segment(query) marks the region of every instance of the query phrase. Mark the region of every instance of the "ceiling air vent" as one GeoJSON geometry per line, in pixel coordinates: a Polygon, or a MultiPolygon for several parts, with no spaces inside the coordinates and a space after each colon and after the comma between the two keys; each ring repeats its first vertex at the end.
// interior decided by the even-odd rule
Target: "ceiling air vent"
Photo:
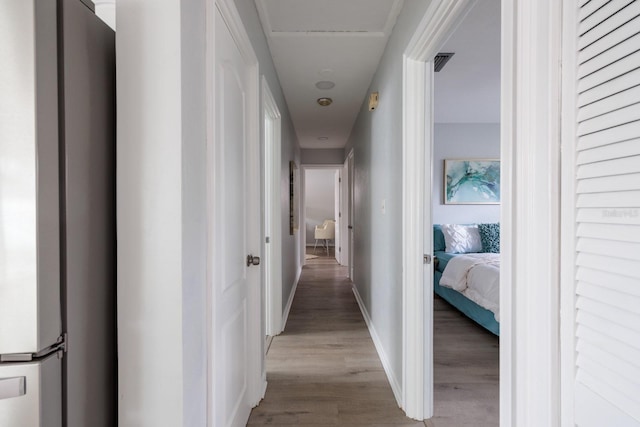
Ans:
{"type": "Polygon", "coordinates": [[[439,53],[435,56],[434,61],[434,71],[437,72],[441,71],[442,69],[455,53],[439,53]]]}

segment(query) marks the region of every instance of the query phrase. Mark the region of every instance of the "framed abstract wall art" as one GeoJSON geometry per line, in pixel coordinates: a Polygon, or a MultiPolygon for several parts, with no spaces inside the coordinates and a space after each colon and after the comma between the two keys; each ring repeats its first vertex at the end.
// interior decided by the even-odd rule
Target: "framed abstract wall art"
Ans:
{"type": "Polygon", "coordinates": [[[289,161],[289,173],[290,205],[290,235],[294,235],[294,233],[298,231],[299,225],[299,213],[298,202],[300,189],[299,188],[299,173],[297,165],[294,161],[289,161]]]}
{"type": "Polygon", "coordinates": [[[496,159],[444,159],[444,204],[500,204],[500,161],[496,159]]]}

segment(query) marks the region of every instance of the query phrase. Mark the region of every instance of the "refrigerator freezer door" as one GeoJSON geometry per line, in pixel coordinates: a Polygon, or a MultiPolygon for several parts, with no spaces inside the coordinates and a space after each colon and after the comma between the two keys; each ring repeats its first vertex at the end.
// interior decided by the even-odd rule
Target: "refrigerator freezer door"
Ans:
{"type": "Polygon", "coordinates": [[[35,353],[55,343],[61,332],[60,297],[59,181],[58,148],[58,96],[56,26],[56,1],[2,0],[0,4],[0,55],[3,59],[0,70],[0,206],[0,354],[23,353],[35,353]]]}
{"type": "Polygon", "coordinates": [[[61,73],[64,108],[64,207],[66,228],[64,236],[66,251],[62,259],[66,278],[65,316],[64,329],[68,336],[68,348],[63,365],[66,395],[66,415],[67,427],[111,427],[117,425],[116,282],[115,130],[115,33],[84,5],[76,0],[58,1],[62,23],[60,38],[64,62],[61,73]]]}
{"type": "Polygon", "coordinates": [[[26,390],[25,385],[26,381],[26,377],[22,376],[20,377],[16,377],[0,378],[0,400],[21,396],[25,394],[26,390]]]}
{"type": "Polygon", "coordinates": [[[47,358],[38,362],[0,364],[0,426],[23,427],[60,427],[62,423],[61,372],[61,361],[55,353],[47,358]]]}

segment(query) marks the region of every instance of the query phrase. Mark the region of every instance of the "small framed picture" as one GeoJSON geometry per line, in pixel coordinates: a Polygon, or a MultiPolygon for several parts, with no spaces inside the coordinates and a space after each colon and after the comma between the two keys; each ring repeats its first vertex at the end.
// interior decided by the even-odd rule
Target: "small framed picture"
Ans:
{"type": "Polygon", "coordinates": [[[500,160],[496,159],[444,159],[444,204],[500,204],[500,160]]]}
{"type": "Polygon", "coordinates": [[[290,235],[294,235],[294,233],[298,231],[299,225],[299,212],[298,208],[299,188],[299,173],[297,165],[294,161],[290,161],[289,166],[289,171],[290,207],[290,235]]]}

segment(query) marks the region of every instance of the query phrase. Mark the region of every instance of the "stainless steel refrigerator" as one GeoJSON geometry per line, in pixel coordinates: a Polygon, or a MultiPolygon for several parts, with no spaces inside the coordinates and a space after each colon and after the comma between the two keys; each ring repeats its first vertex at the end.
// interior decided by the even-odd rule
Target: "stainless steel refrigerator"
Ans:
{"type": "Polygon", "coordinates": [[[115,35],[92,11],[93,4],[87,0],[0,0],[0,427],[117,426],[117,394],[115,222],[115,35]]]}

